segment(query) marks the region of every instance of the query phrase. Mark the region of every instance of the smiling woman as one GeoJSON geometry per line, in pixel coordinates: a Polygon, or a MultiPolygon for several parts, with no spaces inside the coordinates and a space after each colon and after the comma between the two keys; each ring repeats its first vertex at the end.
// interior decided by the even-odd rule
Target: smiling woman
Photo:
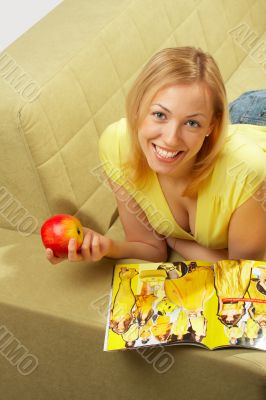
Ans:
{"type": "Polygon", "coordinates": [[[149,111],[143,121],[138,130],[138,140],[142,151],[150,168],[158,174],[172,178],[174,184],[179,179],[187,179],[192,174],[197,155],[204,143],[206,137],[208,137],[213,127],[212,119],[213,115],[211,96],[205,84],[195,83],[190,84],[181,84],[167,87],[159,91],[154,98],[149,111]]]}
{"type": "Polygon", "coordinates": [[[126,105],[126,117],[108,127],[102,135],[99,146],[101,159],[105,168],[113,191],[117,193],[123,187],[131,197],[135,208],[144,210],[147,221],[157,234],[157,238],[138,224],[134,215],[128,211],[122,201],[116,196],[120,216],[126,236],[125,248],[122,243],[108,254],[112,257],[131,257],[152,260],[166,256],[165,248],[162,242],[166,243],[186,259],[203,259],[213,261],[230,258],[247,258],[260,259],[264,257],[266,252],[266,213],[262,203],[254,200],[266,177],[266,127],[250,125],[230,125],[225,87],[218,67],[211,55],[192,47],[164,48],[152,57],[140,73],[128,94],[126,105]],[[149,207],[143,208],[141,202],[141,196],[148,200],[153,209],[170,221],[173,228],[170,234],[163,226],[156,229],[154,211],[150,212],[149,207]],[[120,177],[112,175],[110,165],[121,171],[120,177]],[[154,246],[154,253],[148,251],[142,245],[154,246]],[[246,221],[252,219],[249,229],[244,229],[246,221]],[[135,242],[134,251],[129,251],[130,245],[135,242]]]}
{"type": "MultiPolygon", "coordinates": [[[[198,185],[209,174],[215,160],[222,147],[227,130],[228,118],[228,107],[224,84],[218,66],[212,57],[206,53],[191,47],[182,47],[164,49],[154,55],[144,67],[128,94],[126,105],[127,120],[132,144],[132,151],[125,166],[133,180],[144,186],[147,179],[150,166],[140,142],[141,132],[150,121],[149,114],[150,109],[153,108],[152,114],[157,112],[157,119],[163,120],[161,129],[167,132],[167,138],[164,134],[165,145],[165,149],[176,148],[179,139],[180,150],[188,151],[186,144],[182,140],[188,141],[189,146],[193,145],[192,140],[189,135],[195,138],[194,155],[194,161],[191,157],[194,151],[182,155],[185,159],[182,166],[179,166],[179,171],[182,176],[182,169],[186,164],[190,176],[187,182],[186,194],[196,194],[198,185]],[[164,110],[167,114],[161,114],[162,118],[158,118],[158,113],[164,110]],[[197,133],[197,144],[195,137],[194,132],[197,133]],[[162,105],[164,109],[157,105],[162,105]]],[[[175,174],[179,174],[176,169],[175,174]]]]}
{"type": "MultiPolygon", "coordinates": [[[[126,117],[108,126],[101,136],[99,143],[99,155],[110,185],[116,197],[119,215],[124,229],[125,241],[116,241],[86,228],[80,255],[76,254],[74,245],[69,248],[69,261],[87,260],[96,261],[105,256],[113,258],[129,258],[160,262],[168,260],[167,245],[178,252],[183,258],[211,261],[234,258],[264,259],[266,252],[266,200],[259,201],[266,175],[266,127],[240,124],[230,125],[225,87],[218,66],[211,55],[193,47],[165,48],[154,55],[143,68],[129,92],[126,101],[126,117]]],[[[50,261],[54,263],[60,262],[50,255],[50,261]]]]}

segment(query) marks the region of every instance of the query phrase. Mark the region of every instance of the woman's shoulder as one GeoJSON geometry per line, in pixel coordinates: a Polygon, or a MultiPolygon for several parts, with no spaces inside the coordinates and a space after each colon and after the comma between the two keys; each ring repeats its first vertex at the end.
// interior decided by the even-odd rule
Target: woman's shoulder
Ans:
{"type": "Polygon", "coordinates": [[[115,144],[120,141],[126,136],[127,130],[127,123],[126,118],[121,118],[121,119],[112,123],[105,128],[101,135],[99,141],[99,145],[101,146],[105,146],[103,145],[109,146],[115,144]]]}
{"type": "MultiPolygon", "coordinates": [[[[245,201],[253,195],[266,178],[266,155],[262,143],[252,139],[252,126],[250,129],[250,135],[246,135],[247,126],[245,127],[230,125],[228,135],[224,147],[216,161],[209,183],[209,193],[214,195],[224,202],[230,208],[234,209],[238,207],[245,201]]],[[[266,129],[264,133],[266,145],[266,129]]]]}
{"type": "Polygon", "coordinates": [[[239,176],[245,177],[251,173],[255,173],[266,176],[266,128],[250,125],[237,124],[235,125],[229,125],[228,133],[225,144],[218,161],[217,167],[221,169],[226,173],[230,175],[239,176]]]}
{"type": "Polygon", "coordinates": [[[99,155],[101,160],[105,159],[106,160],[111,160],[116,164],[121,161],[120,158],[123,157],[123,153],[121,150],[123,149],[125,154],[127,147],[127,143],[129,139],[127,132],[127,123],[126,118],[121,118],[121,119],[107,126],[101,135],[99,141],[99,155]]]}
{"type": "Polygon", "coordinates": [[[123,164],[127,158],[127,153],[130,147],[129,144],[129,137],[127,129],[127,123],[126,118],[121,118],[121,119],[107,126],[106,128],[100,136],[98,148],[100,161],[101,161],[101,166],[109,177],[113,180],[120,184],[121,184],[123,175],[123,164]]]}

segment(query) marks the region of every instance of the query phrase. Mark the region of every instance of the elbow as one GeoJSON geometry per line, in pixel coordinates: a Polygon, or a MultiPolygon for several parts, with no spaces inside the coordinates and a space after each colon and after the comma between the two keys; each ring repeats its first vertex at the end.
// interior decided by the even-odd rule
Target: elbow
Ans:
{"type": "Polygon", "coordinates": [[[150,244],[153,248],[154,252],[153,250],[150,254],[149,261],[158,263],[156,262],[162,263],[167,262],[168,256],[168,252],[166,242],[165,240],[161,240],[158,244],[154,245],[155,244],[150,244]]]}
{"type": "Polygon", "coordinates": [[[168,256],[167,258],[167,253],[166,255],[164,254],[159,253],[159,254],[155,256],[153,262],[158,262],[163,263],[167,262],[168,256]]]}
{"type": "Polygon", "coordinates": [[[167,262],[168,258],[167,248],[166,246],[159,249],[158,250],[154,255],[152,258],[154,258],[150,261],[154,262],[157,262],[162,263],[167,262]]]}

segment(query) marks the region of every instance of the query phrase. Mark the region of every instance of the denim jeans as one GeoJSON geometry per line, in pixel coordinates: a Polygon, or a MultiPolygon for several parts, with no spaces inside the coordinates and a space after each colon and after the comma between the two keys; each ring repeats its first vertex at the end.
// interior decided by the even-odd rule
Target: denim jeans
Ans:
{"type": "Polygon", "coordinates": [[[239,97],[235,100],[229,104],[229,112],[232,124],[248,124],[266,126],[266,90],[255,90],[253,91],[249,91],[244,93],[239,97]]]}

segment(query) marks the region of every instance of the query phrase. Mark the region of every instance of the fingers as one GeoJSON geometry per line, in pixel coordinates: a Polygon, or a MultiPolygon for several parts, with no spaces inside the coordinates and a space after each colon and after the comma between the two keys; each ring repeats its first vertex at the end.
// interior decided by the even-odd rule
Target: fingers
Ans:
{"type": "Polygon", "coordinates": [[[100,251],[99,236],[94,232],[90,230],[86,234],[81,248],[81,252],[84,259],[88,261],[95,261],[99,258],[96,257],[100,257],[100,251]]]}
{"type": "Polygon", "coordinates": [[[108,239],[94,231],[88,229],[85,235],[80,251],[77,252],[76,247],[76,239],[72,238],[69,240],[68,247],[68,255],[64,258],[60,257],[56,257],[53,252],[52,249],[48,248],[46,250],[46,256],[51,264],[55,265],[61,262],[67,258],[70,262],[85,261],[98,261],[104,256],[106,252],[108,239]]]}
{"type": "Polygon", "coordinates": [[[55,265],[63,261],[64,260],[63,258],[55,257],[53,252],[52,249],[48,248],[46,250],[46,257],[51,264],[55,265]]]}
{"type": "Polygon", "coordinates": [[[73,262],[76,261],[82,261],[83,259],[82,255],[77,253],[76,248],[76,239],[72,238],[69,240],[68,249],[68,260],[73,262]]]}
{"type": "Polygon", "coordinates": [[[95,261],[100,260],[98,259],[102,258],[100,247],[100,239],[98,235],[94,235],[92,240],[91,253],[92,260],[95,261]]]}
{"type": "Polygon", "coordinates": [[[101,247],[101,243],[100,239],[102,236],[95,232],[91,230],[86,233],[81,249],[81,251],[83,258],[87,261],[96,261],[100,260],[103,256],[101,247]]]}
{"type": "Polygon", "coordinates": [[[54,254],[52,249],[48,248],[46,250],[46,257],[51,264],[55,265],[62,262],[63,261],[68,258],[68,260],[73,262],[77,261],[81,261],[84,259],[83,258],[80,253],[79,255],[76,250],[76,240],[73,238],[69,240],[68,247],[68,253],[67,257],[56,257],[54,254]]]}

